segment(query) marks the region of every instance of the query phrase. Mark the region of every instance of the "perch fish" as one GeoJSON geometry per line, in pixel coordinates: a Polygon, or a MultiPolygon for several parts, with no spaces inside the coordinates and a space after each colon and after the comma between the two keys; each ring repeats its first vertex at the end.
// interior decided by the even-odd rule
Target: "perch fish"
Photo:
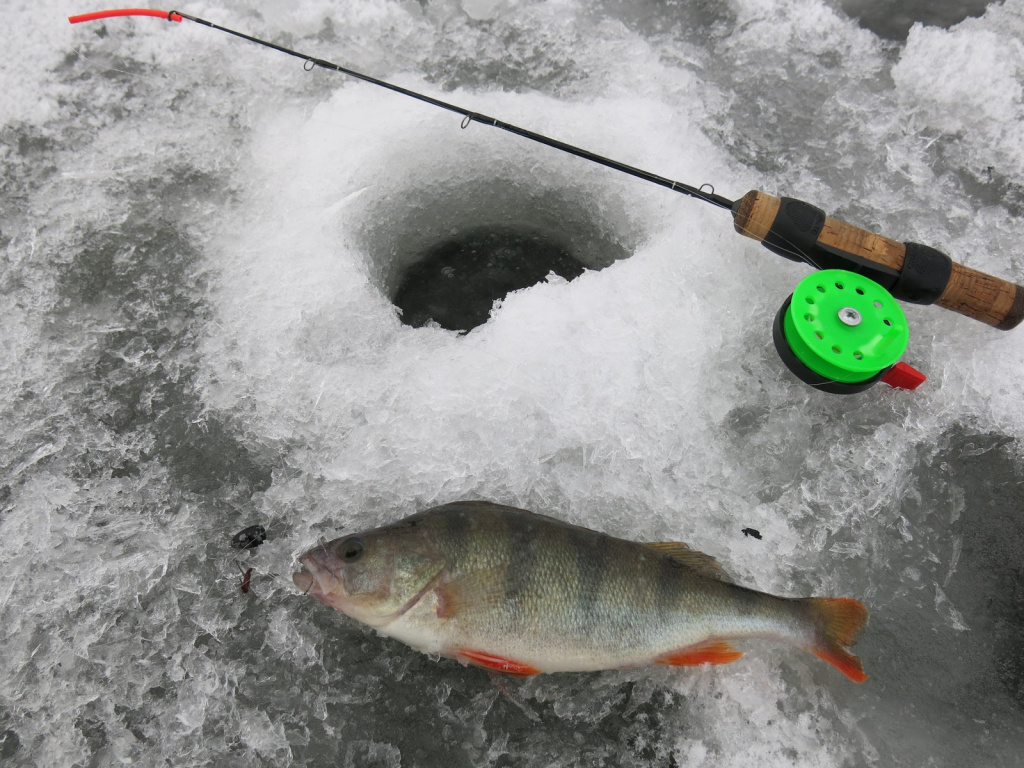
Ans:
{"type": "Polygon", "coordinates": [[[310,550],[298,559],[304,569],[292,576],[297,587],[328,605],[424,653],[436,654],[512,675],[611,669],[653,664],[680,666],[730,663],[743,656],[730,643],[743,638],[768,638],[796,645],[827,661],[856,683],[867,679],[859,659],[847,650],[867,622],[867,609],[852,598],[783,598],[738,586],[713,558],[679,543],[636,543],[527,511],[483,501],[464,501],[439,506],[376,529],[338,539],[310,550]]]}

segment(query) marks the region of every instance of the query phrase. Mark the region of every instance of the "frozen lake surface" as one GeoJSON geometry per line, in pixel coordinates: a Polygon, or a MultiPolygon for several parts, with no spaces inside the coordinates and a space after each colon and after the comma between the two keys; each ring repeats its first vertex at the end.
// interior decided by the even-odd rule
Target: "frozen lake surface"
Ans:
{"type": "MultiPolygon", "coordinates": [[[[1024,329],[1003,333],[936,307],[906,307],[912,338],[905,359],[930,377],[915,394],[880,387],[846,398],[814,392],[787,373],[771,345],[771,318],[806,270],[735,234],[728,213],[475,123],[463,131],[458,117],[199,26],[139,18],[70,26],[65,16],[100,9],[105,3],[45,0],[8,9],[0,35],[0,404],[0,762],[5,765],[682,766],[1017,766],[1024,745],[1024,329]],[[494,499],[639,541],[683,541],[716,557],[743,584],[781,595],[857,596],[872,620],[855,649],[871,678],[860,686],[798,649],[751,641],[731,666],[539,676],[497,691],[484,672],[417,654],[300,595],[290,581],[295,555],[318,541],[466,497],[494,499]],[[582,264],[507,295],[471,333],[402,323],[394,303],[408,267],[440,253],[488,246],[508,234],[503,256],[542,253],[582,264]],[[253,556],[229,548],[231,534],[260,522],[269,539],[253,556]],[[252,566],[252,591],[240,593],[241,571],[252,566]]],[[[802,198],[847,221],[901,240],[925,242],[976,268],[1024,284],[1024,0],[985,4],[819,0],[609,0],[209,1],[179,6],[184,11],[413,88],[735,199],[752,188],[802,198]]],[[[460,271],[438,260],[438,281],[460,271]]]]}

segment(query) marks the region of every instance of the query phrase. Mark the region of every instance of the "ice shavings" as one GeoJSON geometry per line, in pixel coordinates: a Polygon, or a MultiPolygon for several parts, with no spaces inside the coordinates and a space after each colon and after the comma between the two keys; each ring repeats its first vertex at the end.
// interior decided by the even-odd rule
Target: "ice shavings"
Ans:
{"type": "MultiPolygon", "coordinates": [[[[930,377],[914,395],[879,388],[845,399],[813,393],[786,373],[770,344],[770,319],[807,267],[783,261],[734,233],[727,213],[474,123],[302,64],[195,25],[132,19],[79,28],[49,22],[68,10],[47,4],[7,19],[0,142],[0,387],[5,428],[0,436],[0,639],[0,760],[73,764],[614,765],[1016,765],[1021,741],[1020,504],[1024,331],[998,332],[936,307],[908,307],[913,332],[907,359],[930,377]],[[630,538],[683,541],[718,558],[742,583],[777,594],[861,597],[872,618],[856,649],[872,679],[857,687],[800,651],[754,641],[741,661],[709,670],[636,669],[508,682],[515,700],[497,692],[483,673],[408,651],[297,595],[289,580],[294,554],[347,529],[386,522],[434,503],[481,495],[630,538]],[[397,272],[423,247],[458,228],[493,222],[541,225],[574,243],[593,269],[574,281],[549,280],[509,295],[469,335],[402,326],[390,301],[397,272]],[[253,556],[229,549],[230,534],[257,521],[268,526],[268,542],[253,556]],[[253,568],[250,593],[240,592],[241,569],[253,568]]],[[[905,47],[883,42],[820,0],[696,4],[540,2],[302,2],[290,5],[223,3],[184,10],[373,73],[668,176],[737,196],[752,188],[804,198],[857,225],[946,249],[957,260],[1021,283],[1021,1],[1008,0],[949,30],[915,27],[905,47]]]]}
{"type": "Polygon", "coordinates": [[[893,71],[893,77],[908,103],[912,97],[915,117],[947,133],[957,135],[973,149],[971,156],[974,161],[996,166],[1000,172],[1019,177],[1024,167],[1012,148],[1024,144],[1024,44],[1021,38],[1024,22],[1017,10],[993,8],[992,15],[1000,21],[983,25],[976,20],[965,21],[952,31],[916,25],[911,29],[906,47],[893,71]],[[984,147],[988,157],[977,154],[980,147],[984,147]]]}

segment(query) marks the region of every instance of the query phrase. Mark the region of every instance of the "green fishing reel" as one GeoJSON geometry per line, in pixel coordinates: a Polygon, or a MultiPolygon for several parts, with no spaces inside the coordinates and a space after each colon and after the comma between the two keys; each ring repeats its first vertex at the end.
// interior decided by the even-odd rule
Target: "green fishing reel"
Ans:
{"type": "Polygon", "coordinates": [[[897,362],[906,350],[909,338],[909,328],[903,311],[889,292],[871,279],[846,270],[830,269],[813,273],[802,280],[777,313],[773,327],[773,339],[778,353],[790,371],[802,381],[822,391],[835,394],[852,394],[864,391],[880,381],[901,389],[915,389],[926,377],[908,365],[897,362]]]}

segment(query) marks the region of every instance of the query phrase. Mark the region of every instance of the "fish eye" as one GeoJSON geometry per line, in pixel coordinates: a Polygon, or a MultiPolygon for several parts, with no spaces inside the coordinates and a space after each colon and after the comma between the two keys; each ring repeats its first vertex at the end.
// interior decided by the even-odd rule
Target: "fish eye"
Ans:
{"type": "Polygon", "coordinates": [[[360,559],[365,549],[362,539],[358,537],[351,537],[343,541],[339,549],[343,561],[347,563],[353,563],[360,559]]]}

